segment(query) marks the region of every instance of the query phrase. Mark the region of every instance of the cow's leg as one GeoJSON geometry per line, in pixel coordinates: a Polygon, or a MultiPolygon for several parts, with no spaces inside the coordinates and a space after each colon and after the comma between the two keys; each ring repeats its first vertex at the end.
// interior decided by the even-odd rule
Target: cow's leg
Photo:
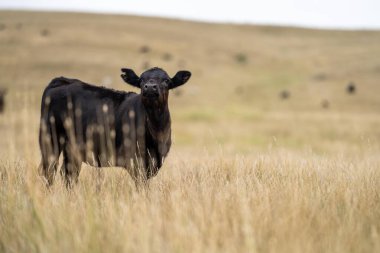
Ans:
{"type": "Polygon", "coordinates": [[[95,162],[94,167],[95,165],[96,175],[96,192],[100,192],[101,190],[102,185],[104,181],[104,176],[103,172],[101,168],[101,162],[99,158],[99,156],[97,156],[95,162]]]}
{"type": "Polygon", "coordinates": [[[147,173],[147,167],[144,159],[140,157],[140,158],[135,159],[135,162],[132,171],[132,177],[134,180],[136,188],[138,191],[143,190],[145,190],[149,188],[147,173]]]}
{"type": "Polygon", "coordinates": [[[42,157],[40,172],[40,173],[46,180],[46,182],[47,186],[51,186],[53,184],[55,175],[57,170],[59,159],[60,151],[56,151],[58,152],[47,154],[43,154],[42,157]]]}
{"type": "Polygon", "coordinates": [[[42,176],[46,179],[47,186],[51,186],[53,184],[55,175],[56,173],[60,155],[61,151],[61,147],[58,143],[57,136],[55,132],[51,131],[51,126],[49,125],[47,126],[45,125],[40,128],[39,140],[42,158],[39,171],[42,176]]]}
{"type": "Polygon", "coordinates": [[[73,184],[78,182],[79,172],[80,174],[82,159],[81,161],[80,155],[74,153],[67,148],[63,150],[63,164],[61,170],[61,171],[64,176],[65,181],[68,188],[72,188],[73,184]]]}
{"type": "Polygon", "coordinates": [[[158,172],[162,165],[162,158],[158,151],[155,149],[149,149],[146,156],[146,165],[147,179],[149,179],[157,175],[158,172]]]}

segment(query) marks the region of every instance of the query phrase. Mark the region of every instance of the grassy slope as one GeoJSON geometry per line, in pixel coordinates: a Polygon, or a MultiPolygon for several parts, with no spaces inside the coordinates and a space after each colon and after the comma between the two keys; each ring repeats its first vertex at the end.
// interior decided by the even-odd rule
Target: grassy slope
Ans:
{"type": "Polygon", "coordinates": [[[50,13],[0,12],[0,22],[4,27],[0,32],[0,87],[8,87],[6,112],[0,116],[0,227],[0,251],[104,251],[128,250],[132,251],[215,252],[222,250],[239,252],[255,249],[259,251],[322,252],[375,251],[380,249],[379,164],[380,114],[380,31],[329,31],[279,27],[221,25],[125,16],[50,13]],[[39,159],[37,135],[41,91],[51,78],[63,75],[77,78],[96,84],[108,83],[109,87],[131,90],[119,78],[119,67],[131,67],[141,74],[147,61],[150,66],[161,66],[173,76],[178,69],[190,69],[193,74],[192,80],[169,98],[173,121],[174,146],[162,171],[153,181],[149,190],[137,193],[126,174],[119,170],[109,170],[100,181],[89,168],[83,168],[80,185],[71,192],[65,191],[59,181],[50,193],[45,191],[35,169],[39,159]],[[345,87],[350,80],[356,83],[358,91],[353,97],[345,94],[345,87]],[[284,88],[292,92],[289,100],[281,101],[278,95],[284,88]],[[152,50],[144,55],[139,51],[142,45],[148,45],[152,50]],[[326,99],[331,103],[329,109],[322,109],[321,102],[326,99]],[[237,61],[238,53],[247,58],[245,63],[237,61]],[[172,54],[170,61],[163,58],[166,53],[172,54]],[[42,36],[43,30],[49,31],[47,36],[42,36]]]}

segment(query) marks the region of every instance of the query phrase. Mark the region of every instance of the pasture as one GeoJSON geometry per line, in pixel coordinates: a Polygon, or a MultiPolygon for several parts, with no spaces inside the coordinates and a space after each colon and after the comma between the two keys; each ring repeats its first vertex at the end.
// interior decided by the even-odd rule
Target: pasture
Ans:
{"type": "Polygon", "coordinates": [[[380,31],[341,31],[262,26],[211,24],[134,16],[0,11],[0,88],[7,88],[4,111],[0,116],[0,252],[380,252],[380,31]],[[39,158],[38,133],[42,91],[52,78],[62,76],[77,78],[86,82],[122,90],[138,90],[122,82],[120,76],[122,67],[133,68],[139,75],[147,67],[161,66],[173,76],[180,68],[192,71],[191,81],[169,94],[169,106],[172,117],[172,148],[158,175],[151,180],[148,189],[137,190],[128,173],[118,168],[108,168],[99,172],[84,163],[77,186],[68,191],[58,174],[52,188],[47,189],[38,173],[39,158]],[[355,93],[347,93],[349,83],[355,83],[355,93]],[[280,98],[285,90],[288,95],[286,99],[280,98]]]}

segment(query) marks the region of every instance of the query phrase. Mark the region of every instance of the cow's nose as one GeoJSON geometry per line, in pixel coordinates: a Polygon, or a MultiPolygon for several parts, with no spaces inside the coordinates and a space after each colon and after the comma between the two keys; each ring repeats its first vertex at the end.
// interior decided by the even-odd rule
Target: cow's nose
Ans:
{"type": "Polygon", "coordinates": [[[156,91],[157,89],[157,84],[145,84],[144,86],[144,90],[152,90],[156,91]]]}

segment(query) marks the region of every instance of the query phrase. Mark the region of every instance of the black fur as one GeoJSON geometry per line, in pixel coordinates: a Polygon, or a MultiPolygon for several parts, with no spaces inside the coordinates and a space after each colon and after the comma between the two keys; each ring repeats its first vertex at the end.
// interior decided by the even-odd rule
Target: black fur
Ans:
{"type": "Polygon", "coordinates": [[[168,96],[169,90],[185,83],[192,75],[187,71],[180,71],[171,79],[163,69],[155,68],[146,71],[139,77],[130,69],[123,69],[122,78],[128,83],[141,89],[141,94],[130,92],[119,91],[91,85],[78,80],[61,77],[52,80],[43,93],[41,107],[41,120],[39,141],[42,157],[42,171],[47,180],[48,184],[52,184],[56,172],[60,153],[63,153],[63,163],[60,171],[64,175],[68,186],[72,181],[76,181],[79,175],[81,162],[85,162],[98,167],[117,166],[126,168],[135,180],[146,180],[156,175],[169,151],[171,144],[171,121],[168,106],[168,96]]]}

